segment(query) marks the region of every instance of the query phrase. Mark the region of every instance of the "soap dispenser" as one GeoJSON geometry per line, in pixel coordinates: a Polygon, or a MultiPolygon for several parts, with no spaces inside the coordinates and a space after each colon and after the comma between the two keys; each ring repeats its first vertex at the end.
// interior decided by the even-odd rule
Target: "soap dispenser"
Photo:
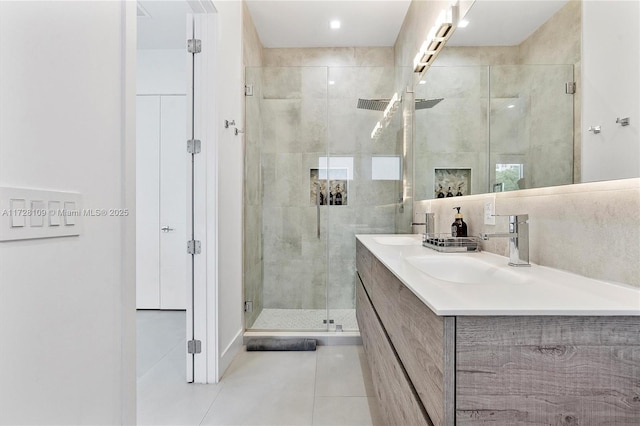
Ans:
{"type": "Polygon", "coordinates": [[[452,237],[467,237],[467,224],[463,220],[463,216],[460,212],[461,207],[455,207],[452,209],[457,210],[457,214],[455,216],[455,221],[451,224],[452,237]]]}

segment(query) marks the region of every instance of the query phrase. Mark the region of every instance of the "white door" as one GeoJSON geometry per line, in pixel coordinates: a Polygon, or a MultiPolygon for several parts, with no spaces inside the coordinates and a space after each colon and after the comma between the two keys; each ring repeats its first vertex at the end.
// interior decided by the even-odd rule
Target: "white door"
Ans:
{"type": "Polygon", "coordinates": [[[137,96],[136,135],[136,264],[136,308],[141,309],[160,309],[160,271],[159,267],[160,249],[160,221],[159,212],[160,194],[159,187],[160,165],[160,96],[137,96]]]}
{"type": "Polygon", "coordinates": [[[186,309],[187,289],[187,261],[189,256],[186,249],[186,243],[188,239],[187,222],[187,205],[189,201],[187,195],[187,111],[186,96],[161,96],[160,143],[160,201],[159,205],[160,233],[159,267],[160,271],[160,309],[186,309]]]}
{"type": "Polygon", "coordinates": [[[187,114],[186,95],[169,96],[137,96],[137,202],[137,309],[186,309],[188,265],[188,256],[186,252],[187,230],[187,154],[186,148],[187,132],[187,114]]]}

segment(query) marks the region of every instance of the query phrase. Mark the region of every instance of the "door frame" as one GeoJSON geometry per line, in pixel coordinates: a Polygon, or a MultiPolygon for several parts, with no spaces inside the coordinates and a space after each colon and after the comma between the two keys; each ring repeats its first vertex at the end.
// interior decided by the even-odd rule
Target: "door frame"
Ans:
{"type": "MultiPolygon", "coordinates": [[[[189,284],[187,295],[187,340],[192,334],[202,342],[201,348],[202,352],[192,357],[187,355],[187,376],[195,383],[216,383],[218,379],[219,366],[217,305],[218,301],[218,179],[216,167],[218,159],[217,141],[218,123],[213,118],[217,117],[216,75],[217,25],[218,16],[211,0],[188,1],[193,11],[187,23],[187,33],[202,41],[202,51],[195,55],[194,63],[189,59],[187,68],[188,76],[194,71],[195,90],[189,85],[187,92],[187,104],[193,102],[195,114],[194,127],[195,138],[201,140],[201,152],[194,156],[194,212],[188,205],[188,221],[192,218],[195,230],[195,239],[201,241],[201,253],[194,256],[193,273],[193,294],[189,284]],[[189,316],[191,297],[194,301],[193,310],[194,325],[192,330],[189,316]]],[[[188,108],[187,119],[191,122],[191,108],[188,108]]],[[[191,171],[191,162],[189,161],[188,177],[191,171]]]]}

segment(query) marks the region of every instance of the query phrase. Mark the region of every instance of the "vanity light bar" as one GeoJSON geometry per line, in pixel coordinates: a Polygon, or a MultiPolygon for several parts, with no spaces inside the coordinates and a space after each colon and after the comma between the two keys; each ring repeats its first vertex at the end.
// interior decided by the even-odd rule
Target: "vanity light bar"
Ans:
{"type": "Polygon", "coordinates": [[[421,46],[413,61],[414,68],[414,72],[421,73],[430,66],[435,58],[444,46],[444,42],[449,38],[453,31],[454,11],[454,6],[441,11],[434,25],[429,32],[427,37],[421,46]]]}

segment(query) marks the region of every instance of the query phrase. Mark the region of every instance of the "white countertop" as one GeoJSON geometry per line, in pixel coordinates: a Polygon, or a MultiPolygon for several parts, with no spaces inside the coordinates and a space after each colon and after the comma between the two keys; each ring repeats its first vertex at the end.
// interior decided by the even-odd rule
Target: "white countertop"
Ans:
{"type": "Polygon", "coordinates": [[[441,253],[421,245],[421,235],[388,235],[372,234],[368,235],[356,235],[357,239],[422,301],[438,315],[600,315],[605,316],[628,315],[640,315],[640,289],[627,285],[602,281],[555,269],[536,265],[520,268],[507,266],[508,258],[485,252],[471,253],[441,253]],[[504,268],[518,278],[518,282],[497,284],[492,282],[462,283],[439,280],[421,271],[407,260],[423,256],[444,258],[469,257],[504,268]],[[375,240],[400,237],[397,241],[404,244],[381,244],[375,240]]]}

